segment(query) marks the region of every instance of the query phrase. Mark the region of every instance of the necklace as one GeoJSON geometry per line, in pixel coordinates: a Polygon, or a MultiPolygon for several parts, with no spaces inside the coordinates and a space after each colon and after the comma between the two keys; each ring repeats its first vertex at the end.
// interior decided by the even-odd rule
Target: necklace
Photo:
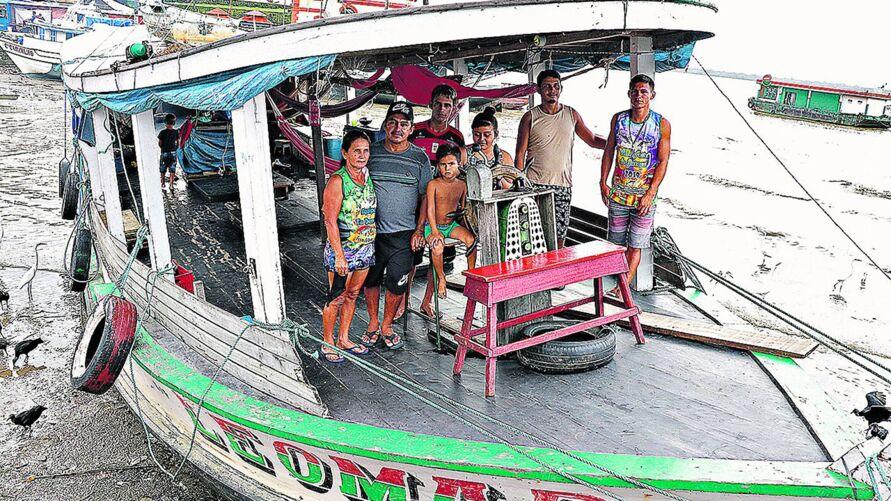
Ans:
{"type": "MultiPolygon", "coordinates": [[[[638,130],[636,135],[632,141],[631,145],[631,149],[636,151],[637,149],[638,142],[643,131],[646,127],[647,122],[649,119],[651,111],[648,111],[648,114],[642,122],[638,130]]],[[[628,124],[629,136],[632,130],[632,125],[633,121],[631,118],[631,112],[629,112],[628,117],[628,124]]]]}

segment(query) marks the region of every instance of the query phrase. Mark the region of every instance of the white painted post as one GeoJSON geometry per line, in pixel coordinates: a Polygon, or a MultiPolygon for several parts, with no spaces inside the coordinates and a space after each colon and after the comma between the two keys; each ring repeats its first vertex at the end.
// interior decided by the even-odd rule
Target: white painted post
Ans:
{"type": "Polygon", "coordinates": [[[251,292],[255,318],[260,321],[274,323],[281,322],[285,317],[285,307],[273,190],[271,162],[270,158],[265,97],[261,94],[246,102],[243,107],[232,111],[232,126],[235,148],[240,201],[247,259],[249,268],[251,292]]]}
{"type": "Polygon", "coordinates": [[[652,37],[630,37],[630,47],[631,77],[642,74],[655,78],[655,60],[653,50],[652,37]]]}
{"type": "MultiPolygon", "coordinates": [[[[348,84],[346,87],[346,100],[353,100],[356,96],[356,89],[348,84]]],[[[351,120],[351,113],[345,114],[345,119],[346,125],[351,125],[352,121],[351,120]]]]}
{"type": "MultiPolygon", "coordinates": [[[[134,139],[142,204],[142,214],[150,232],[149,246],[152,269],[159,270],[169,265],[171,261],[171,254],[159,171],[158,169],[160,153],[154,122],[154,113],[151,109],[132,116],[134,139]]],[[[165,273],[164,278],[172,279],[171,275],[165,273]]]]}
{"type": "MultiPolygon", "coordinates": [[[[464,106],[460,109],[456,119],[455,127],[465,135],[469,135],[470,131],[469,127],[471,123],[470,116],[470,100],[469,97],[466,101],[464,106]]],[[[468,76],[468,71],[466,63],[464,59],[455,59],[453,62],[453,68],[456,75],[468,76]]],[[[463,82],[463,85],[468,85],[468,82],[463,82]]]]}
{"type": "Polygon", "coordinates": [[[103,197],[107,224],[110,235],[122,242],[126,242],[125,237],[114,155],[113,137],[110,131],[111,125],[108,109],[101,106],[92,112],[92,116],[98,157],[99,172],[102,182],[103,197]]]}
{"type": "MultiPolygon", "coordinates": [[[[630,37],[630,45],[631,77],[641,74],[645,74],[655,80],[655,59],[651,37],[630,37]]],[[[645,291],[652,290],[654,283],[654,263],[653,248],[649,247],[641,251],[641,258],[637,273],[631,286],[638,291],[645,291]]]]}
{"type": "MultiPolygon", "coordinates": [[[[531,60],[527,70],[528,82],[531,84],[535,84],[539,73],[545,69],[545,64],[542,62],[540,53],[536,53],[531,60]]],[[[533,93],[528,96],[527,110],[532,110],[536,105],[536,99],[537,93],[533,93]]]]}
{"type": "Polygon", "coordinates": [[[79,141],[84,160],[87,164],[90,181],[90,187],[93,199],[100,208],[104,209],[102,182],[99,167],[98,153],[96,147],[82,141],[79,141]]]}

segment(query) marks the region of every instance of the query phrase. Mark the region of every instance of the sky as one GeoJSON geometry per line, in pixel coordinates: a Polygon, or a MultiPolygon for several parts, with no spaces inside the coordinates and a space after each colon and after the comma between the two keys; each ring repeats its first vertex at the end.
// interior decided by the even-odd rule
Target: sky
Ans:
{"type": "Polygon", "coordinates": [[[716,37],[697,43],[696,56],[709,68],[762,75],[767,73],[780,77],[878,87],[885,83],[891,86],[891,0],[852,0],[831,2],[824,0],[711,0],[719,7],[713,30],[716,37]]]}

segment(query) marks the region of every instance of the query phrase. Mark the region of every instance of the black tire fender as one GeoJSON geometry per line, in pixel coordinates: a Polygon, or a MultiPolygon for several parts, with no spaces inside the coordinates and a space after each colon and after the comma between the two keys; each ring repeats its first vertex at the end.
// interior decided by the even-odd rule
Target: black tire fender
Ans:
{"type": "MultiPolygon", "coordinates": [[[[606,365],[613,359],[616,351],[616,341],[614,332],[609,327],[600,327],[557,340],[523,349],[517,352],[517,357],[520,364],[535,371],[552,374],[560,374],[587,371],[606,365]]],[[[523,337],[530,337],[562,328],[577,322],[570,321],[551,320],[530,324],[522,330],[523,337]]]]}
{"type": "Polygon", "coordinates": [[[64,189],[66,181],[70,167],[70,162],[67,158],[63,158],[58,164],[59,182],[59,197],[62,197],[64,194],[64,189]]]}
{"type": "Polygon", "coordinates": [[[69,266],[69,290],[76,292],[80,292],[84,290],[89,279],[91,256],[92,238],[90,230],[86,228],[80,228],[75,235],[69,266]]]}
{"type": "Polygon", "coordinates": [[[61,218],[67,220],[73,220],[76,215],[78,207],[79,189],[79,181],[78,176],[73,174],[66,176],[61,205],[61,218]]]}
{"type": "Polygon", "coordinates": [[[137,322],[137,311],[132,302],[119,297],[111,296],[98,304],[94,311],[87,321],[76,346],[71,365],[71,381],[74,388],[91,394],[102,394],[110,388],[120,374],[134,344],[137,322]]]}

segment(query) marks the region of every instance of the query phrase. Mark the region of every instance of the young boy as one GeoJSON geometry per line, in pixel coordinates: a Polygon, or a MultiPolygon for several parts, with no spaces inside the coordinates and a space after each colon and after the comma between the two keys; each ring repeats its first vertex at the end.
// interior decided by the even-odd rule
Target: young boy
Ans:
{"type": "Polygon", "coordinates": [[[174,114],[167,114],[164,119],[165,123],[165,129],[161,130],[158,136],[159,145],[161,149],[160,162],[161,188],[164,189],[165,181],[165,174],[169,171],[169,184],[172,189],[175,181],[175,169],[177,161],[176,151],[178,147],[179,132],[174,129],[176,118],[174,114]]]}
{"type": "MultiPolygon", "coordinates": [[[[476,239],[473,233],[453,218],[456,211],[465,208],[467,189],[466,183],[458,178],[461,153],[457,147],[445,144],[440,145],[436,153],[436,163],[439,175],[429,183],[426,194],[427,214],[427,222],[425,226],[425,237],[432,252],[432,259],[438,282],[438,296],[445,299],[447,292],[445,276],[443,269],[443,260],[444,238],[458,239],[466,245],[466,253],[469,270],[475,267],[476,253],[476,239]]],[[[432,299],[433,287],[432,274],[428,273],[428,284],[421,310],[429,316],[433,316],[430,300],[432,299]]]]}

